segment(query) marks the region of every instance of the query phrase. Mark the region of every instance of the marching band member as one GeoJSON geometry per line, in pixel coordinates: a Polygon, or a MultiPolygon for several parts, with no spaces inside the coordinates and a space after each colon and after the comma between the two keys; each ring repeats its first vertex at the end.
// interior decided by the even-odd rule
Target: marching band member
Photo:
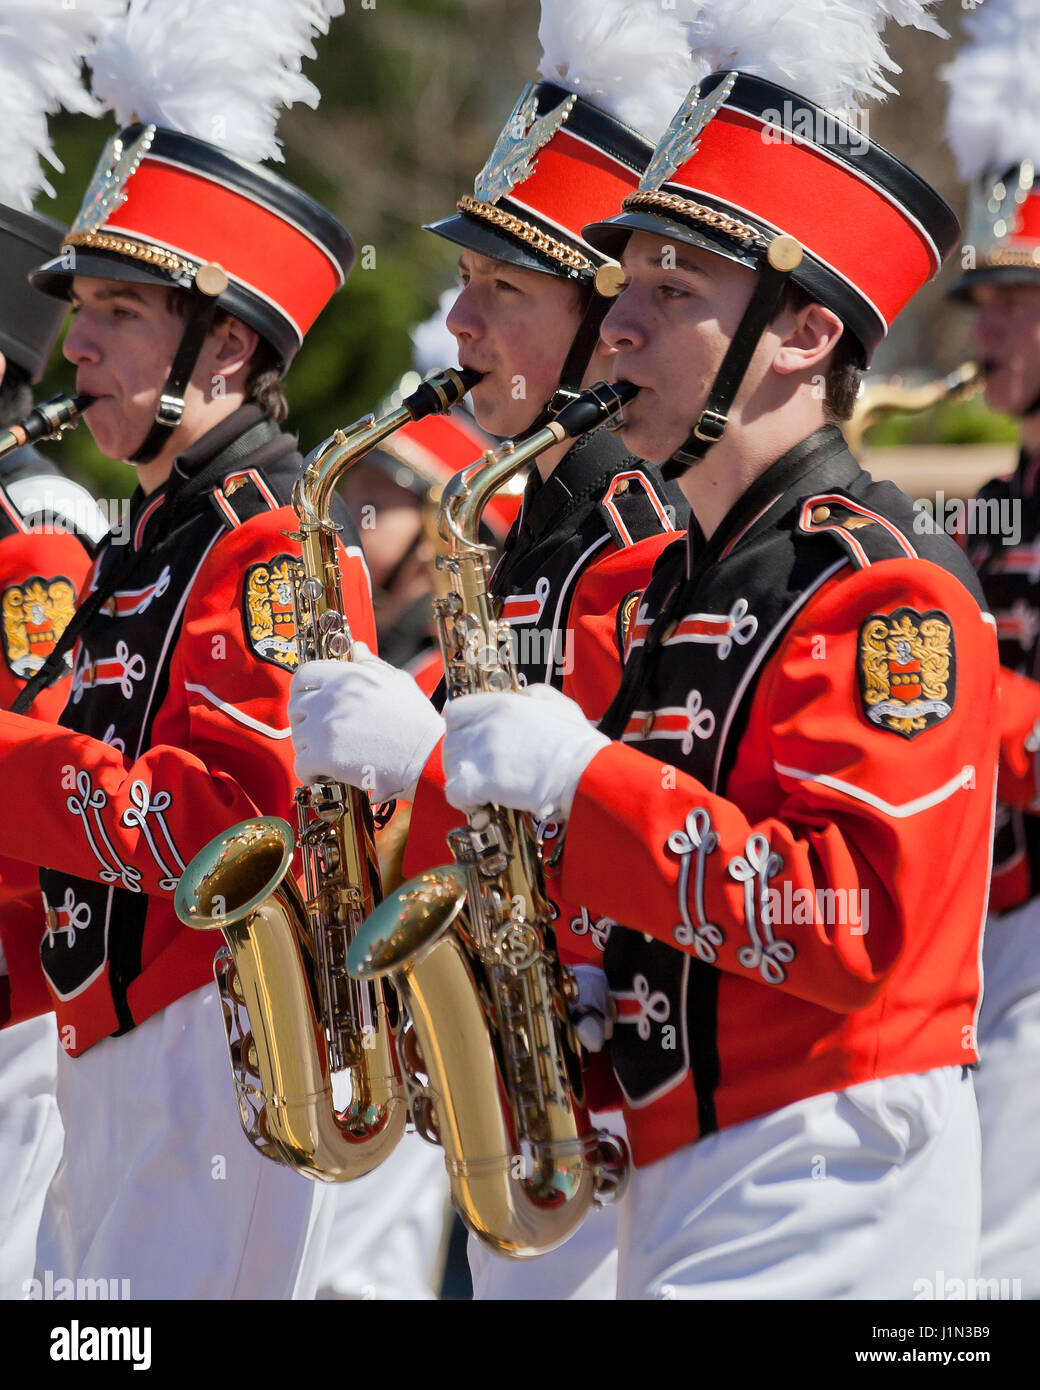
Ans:
{"type": "MultiPolygon", "coordinates": [[[[39,159],[53,159],[45,113],[60,104],[70,110],[88,110],[92,103],[80,80],[81,59],[93,38],[100,15],[61,7],[51,14],[16,14],[1,6],[6,41],[0,47],[0,89],[20,93],[5,111],[5,157],[0,162],[0,431],[23,421],[33,408],[33,387],[42,375],[65,315],[64,309],[28,287],[27,274],[43,257],[56,254],[65,228],[32,209],[34,197],[47,186],[39,159]]],[[[90,563],[88,547],[109,529],[90,493],[67,478],[30,444],[0,458],[0,707],[7,709],[61,636],[90,563]]],[[[21,1298],[32,1275],[38,1226],[46,1189],[62,1152],[62,1129],[54,1093],[58,1039],[43,990],[36,996],[13,1000],[20,1023],[0,1033],[0,1170],[5,1175],[0,1196],[0,1298],[21,1298]]],[[[37,875],[30,865],[9,859],[0,864],[0,914],[11,932],[38,929],[41,910],[37,875]]],[[[53,722],[69,694],[67,674],[37,702],[36,717],[53,722]]],[[[0,995],[9,996],[11,978],[0,950],[0,995]]]]}
{"type": "Polygon", "coordinates": [[[969,536],[968,549],[995,617],[1001,662],[1002,758],[990,908],[983,954],[985,989],[979,1024],[980,1063],[975,1078],[982,1134],[982,1276],[1019,1281],[1022,1298],[1040,1298],[1040,896],[1040,829],[1036,759],[1040,698],[1040,564],[1040,254],[1040,189],[1033,162],[1040,157],[1040,130],[1035,113],[1040,91],[1040,16],[1033,5],[994,0],[964,20],[970,41],[944,72],[952,92],[946,128],[963,178],[973,185],[971,213],[962,256],[965,270],[953,294],[974,308],[974,329],[989,405],[1019,421],[1022,450],[1013,476],[988,483],[979,496],[1001,507],[1018,509],[1016,538],[994,532],[969,536]]]}
{"type": "MultiPolygon", "coordinates": [[[[494,435],[516,438],[538,427],[581,388],[609,375],[609,358],[598,342],[607,300],[595,286],[605,259],[581,236],[581,224],[610,210],[635,185],[652,146],[637,130],[659,133],[688,81],[688,62],[678,21],[654,3],[542,3],[542,80],[524,91],[469,195],[460,198],[456,212],[429,227],[459,249],[460,291],[446,318],[462,364],[485,374],[470,393],[477,424],[494,435]],[[642,66],[641,82],[620,80],[642,66]]],[[[493,577],[493,590],[515,634],[514,660],[523,682],[568,690],[592,718],[601,715],[620,674],[619,631],[661,550],[686,522],[682,496],[605,431],[543,453],[529,479],[520,512],[493,577]]],[[[415,803],[404,866],[406,877],[445,859],[445,833],[458,823],[458,815],[444,800],[439,751],[442,721],[411,680],[380,662],[310,663],[298,674],[290,712],[300,773],[321,763],[353,786],[375,773],[377,798],[403,793],[415,803]]],[[[528,1265],[497,1258],[470,1239],[470,1261],[477,1298],[615,1297],[615,1218],[601,1212],[559,1250],[528,1265]]],[[[554,894],[557,937],[564,960],[597,963],[604,923],[579,905],[554,894]]],[[[615,1106],[612,1086],[599,1103],[615,1106]]]]}
{"type": "MultiPolygon", "coordinates": [[[[243,1139],[229,1088],[221,1003],[212,982],[213,940],[179,925],[172,893],[191,855],[238,818],[290,807],[294,784],[285,705],[296,655],[289,574],[298,562],[289,492],[303,461],[279,424],[286,410],[279,383],[309,327],[352,266],[349,235],[325,209],[253,159],[277,155],[272,114],[280,101],[317,98],[297,68],[313,32],[326,26],[316,6],[270,6],[270,14],[215,32],[201,6],[193,16],[153,3],[137,4],[103,37],[92,63],[95,93],[139,119],[110,140],[60,254],[33,273],[36,287],[73,305],[63,353],[76,368],[77,389],[98,398],[84,416],[99,449],[137,469],[126,544],[103,543],[67,635],[76,632],[71,694],[57,725],[0,714],[0,749],[7,785],[34,788],[0,833],[1,851],[39,865],[47,916],[30,941],[2,939],[11,969],[42,971],[60,1030],[58,1097],[66,1134],[63,1158],[48,1193],[37,1254],[38,1276],[126,1280],[130,1297],[287,1297],[314,1293],[324,1189],[261,1157],[243,1139]],[[199,43],[253,44],[255,62],[227,64],[218,93],[184,82],[199,43]],[[225,147],[210,140],[218,114],[228,134],[225,147]]],[[[345,513],[344,595],[352,630],[374,642],[371,606],[361,550],[345,513]]]]}
{"type": "Polygon", "coordinates": [[[584,231],[589,242],[622,258],[626,286],[602,326],[620,378],[639,386],[623,434],[629,447],[678,476],[698,523],[660,558],[631,627],[622,684],[598,732],[575,704],[556,692],[461,697],[446,708],[447,798],[461,809],[491,802],[566,821],[562,891],[614,919],[604,959],[618,1014],[611,1047],[636,1167],[620,1213],[619,1297],[632,1298],[914,1297],[919,1279],[974,1274],[979,1249],[978,1123],[970,1078],[996,764],[997,644],[969,564],[945,535],[921,534],[909,499],[858,469],[836,425],[853,403],[856,379],[899,310],[957,244],[957,219],[933,190],[834,109],[857,104],[881,85],[883,9],[833,21],[807,6],[775,16],[737,32],[727,6],[701,13],[699,41],[726,64],[691,92],[622,213],[584,231]]]}

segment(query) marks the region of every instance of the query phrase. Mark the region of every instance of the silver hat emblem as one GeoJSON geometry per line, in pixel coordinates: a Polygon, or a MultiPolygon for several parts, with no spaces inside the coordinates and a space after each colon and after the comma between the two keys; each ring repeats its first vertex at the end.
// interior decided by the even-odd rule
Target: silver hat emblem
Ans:
{"type": "Polygon", "coordinates": [[[487,161],[477,176],[474,186],[475,197],[481,202],[495,203],[515,186],[528,178],[533,171],[534,157],[564,123],[577,99],[573,94],[543,116],[537,115],[537,99],[531,83],[521,94],[512,114],[501,133],[487,161]]]}
{"type": "Polygon", "coordinates": [[[701,132],[714,117],[729,95],[736,80],[737,72],[730,72],[722,83],[707,97],[702,100],[699,96],[699,85],[692,88],[672,120],[654,153],[639,185],[640,192],[657,191],[696,151],[701,132]]]}
{"type": "Polygon", "coordinates": [[[70,233],[95,232],[104,225],[112,213],[126,201],[125,186],[138,167],[150,147],[156,131],[155,125],[147,125],[135,139],[125,145],[119,135],[111,137],[101,155],[85,194],[78,214],[70,229],[70,233]]]}

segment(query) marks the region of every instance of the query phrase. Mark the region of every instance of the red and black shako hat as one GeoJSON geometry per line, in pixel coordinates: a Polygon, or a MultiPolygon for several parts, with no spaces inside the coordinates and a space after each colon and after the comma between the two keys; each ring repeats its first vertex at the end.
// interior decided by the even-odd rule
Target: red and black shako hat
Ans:
{"type": "Polygon", "coordinates": [[[687,100],[657,150],[638,190],[624,199],[622,214],[585,229],[587,238],[609,255],[618,256],[632,231],[645,231],[686,242],[758,270],[777,236],[794,237],[803,255],[789,277],[840,317],[857,342],[865,366],[896,316],[922,285],[932,278],[957,244],[960,228],[955,214],[937,192],[894,155],[835,116],[790,90],[746,73],[719,73],[707,77],[687,100]]]}
{"type": "Polygon", "coordinates": [[[94,94],[114,109],[123,128],[107,144],[59,255],[36,271],[31,282],[44,293],[67,298],[75,275],[176,288],[189,296],[186,324],[150,431],[130,461],[140,463],[155,457],[181,421],[187,384],[218,307],[254,328],[271,347],[284,371],[323,306],[343,282],[354,260],[354,246],[341,223],[306,194],[255,161],[281,158],[275,130],[281,107],[301,101],[316,106],[321,95],[300,70],[302,58],[314,54],[312,41],[343,8],[342,0],[287,0],[258,5],[258,0],[228,0],[220,27],[214,30],[211,7],[199,0],[131,0],[127,9],[104,27],[90,59],[94,94]],[[204,136],[223,131],[222,145],[204,136]]]}
{"type": "MultiPolygon", "coordinates": [[[[937,272],[958,241],[959,225],[945,201],[907,166],[842,117],[791,88],[738,68],[710,73],[691,89],[659,144],[638,189],[623,201],[621,214],[585,228],[585,237],[605,253],[618,257],[632,232],[642,231],[695,246],[756,270],[755,289],[690,438],[665,470],[674,478],[723,436],[733,400],[764,328],[775,314],[789,279],[840,317],[865,367],[897,314],[919,288],[937,272]]],[[[698,41],[712,40],[706,51],[736,53],[738,66],[744,49],[759,73],[783,74],[793,62],[809,87],[828,93],[829,104],[850,109],[857,99],[891,89],[880,73],[892,66],[878,37],[890,15],[887,4],[840,16],[825,10],[812,17],[799,8],[763,18],[755,49],[744,30],[735,39],[728,29],[737,22],[725,5],[702,17],[698,41]],[[819,55],[801,52],[808,34],[819,49],[819,55]]],[[[899,21],[935,29],[924,0],[900,9],[899,21]]]]}
{"type": "Polygon", "coordinates": [[[196,137],[153,125],[130,125],[109,140],[59,254],[32,274],[32,285],[47,294],[67,299],[74,275],[202,291],[218,305],[255,329],[275,350],[284,367],[289,364],[321,310],[343,283],[355,260],[355,249],[347,230],[321,205],[267,168],[245,162],[196,137]],[[212,295],[216,272],[222,271],[227,284],[212,295]]]}
{"type": "Polygon", "coordinates": [[[456,214],[427,225],[426,229],[488,257],[547,274],[590,283],[607,258],[583,238],[582,229],[589,219],[614,208],[636,187],[653,151],[652,142],[589,102],[553,82],[544,81],[527,85],[474,184],[474,195],[459,198],[456,214]]]}
{"type": "MultiPolygon", "coordinates": [[[[630,0],[542,0],[539,34],[543,50],[540,80],[525,87],[474,184],[474,193],[459,198],[455,213],[425,227],[455,244],[515,266],[599,287],[596,274],[608,259],[582,235],[583,225],[614,210],[637,186],[658,138],[693,74],[679,19],[657,5],[633,7],[630,0]]],[[[593,294],[571,348],[550,410],[557,409],[576,393],[598,339],[608,300],[593,294]]]]}
{"type": "Polygon", "coordinates": [[[972,261],[950,293],[953,298],[969,301],[975,286],[987,283],[1040,284],[1040,179],[1032,160],[1023,160],[999,172],[990,171],[980,179],[972,190],[964,246],[972,248],[972,261]]]}

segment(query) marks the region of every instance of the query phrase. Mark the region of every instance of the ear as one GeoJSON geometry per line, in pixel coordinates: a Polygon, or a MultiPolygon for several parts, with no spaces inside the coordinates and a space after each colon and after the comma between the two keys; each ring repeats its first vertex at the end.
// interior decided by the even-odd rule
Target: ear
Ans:
{"type": "Polygon", "coordinates": [[[255,330],[230,314],[214,325],[209,332],[207,345],[210,351],[214,371],[229,380],[240,373],[244,382],[248,367],[259,342],[259,335],[255,330]]]}
{"type": "Polygon", "coordinates": [[[780,340],[773,359],[773,369],[782,375],[795,374],[818,368],[834,349],[843,332],[843,323],[833,312],[820,304],[812,302],[795,311],[790,311],[778,317],[772,326],[779,336],[780,340]]]}
{"type": "Polygon", "coordinates": [[[0,384],[2,384],[6,371],[7,360],[4,354],[0,351],[0,384]]]}

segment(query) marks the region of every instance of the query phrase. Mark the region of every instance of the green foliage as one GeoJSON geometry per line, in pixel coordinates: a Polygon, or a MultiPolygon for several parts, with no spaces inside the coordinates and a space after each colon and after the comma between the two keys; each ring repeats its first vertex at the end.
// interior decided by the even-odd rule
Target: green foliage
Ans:
{"type": "MultiPolygon", "coordinates": [[[[410,328],[430,315],[442,290],[455,281],[456,248],[421,229],[421,224],[452,213],[458,196],[467,191],[525,82],[536,73],[538,6],[528,0],[376,0],[369,6],[349,0],[345,15],[334,21],[305,70],[323,93],[319,109],[290,108],[278,123],[286,163],[272,166],[325,205],[347,226],[360,252],[367,247],[376,265],[364,269],[361,253],[347,285],[313,327],[287,378],[290,422],[305,450],[359,415],[374,409],[410,364],[410,328]]],[[[105,140],[116,129],[111,115],[98,120],[66,115],[52,119],[52,135],[67,173],[53,180],[60,196],[44,210],[69,222],[73,218],[105,140]]],[[[132,467],[100,458],[82,426],[47,451],[102,498],[126,496],[136,481],[132,467]]],[[[73,388],[74,372],[57,350],[40,391],[42,397],[73,388]]]]}
{"type": "Polygon", "coordinates": [[[895,412],[867,431],[864,444],[870,448],[932,444],[993,444],[1018,442],[1018,427],[1011,418],[988,410],[982,398],[976,397],[968,401],[944,403],[932,409],[912,414],[895,412]]]}

